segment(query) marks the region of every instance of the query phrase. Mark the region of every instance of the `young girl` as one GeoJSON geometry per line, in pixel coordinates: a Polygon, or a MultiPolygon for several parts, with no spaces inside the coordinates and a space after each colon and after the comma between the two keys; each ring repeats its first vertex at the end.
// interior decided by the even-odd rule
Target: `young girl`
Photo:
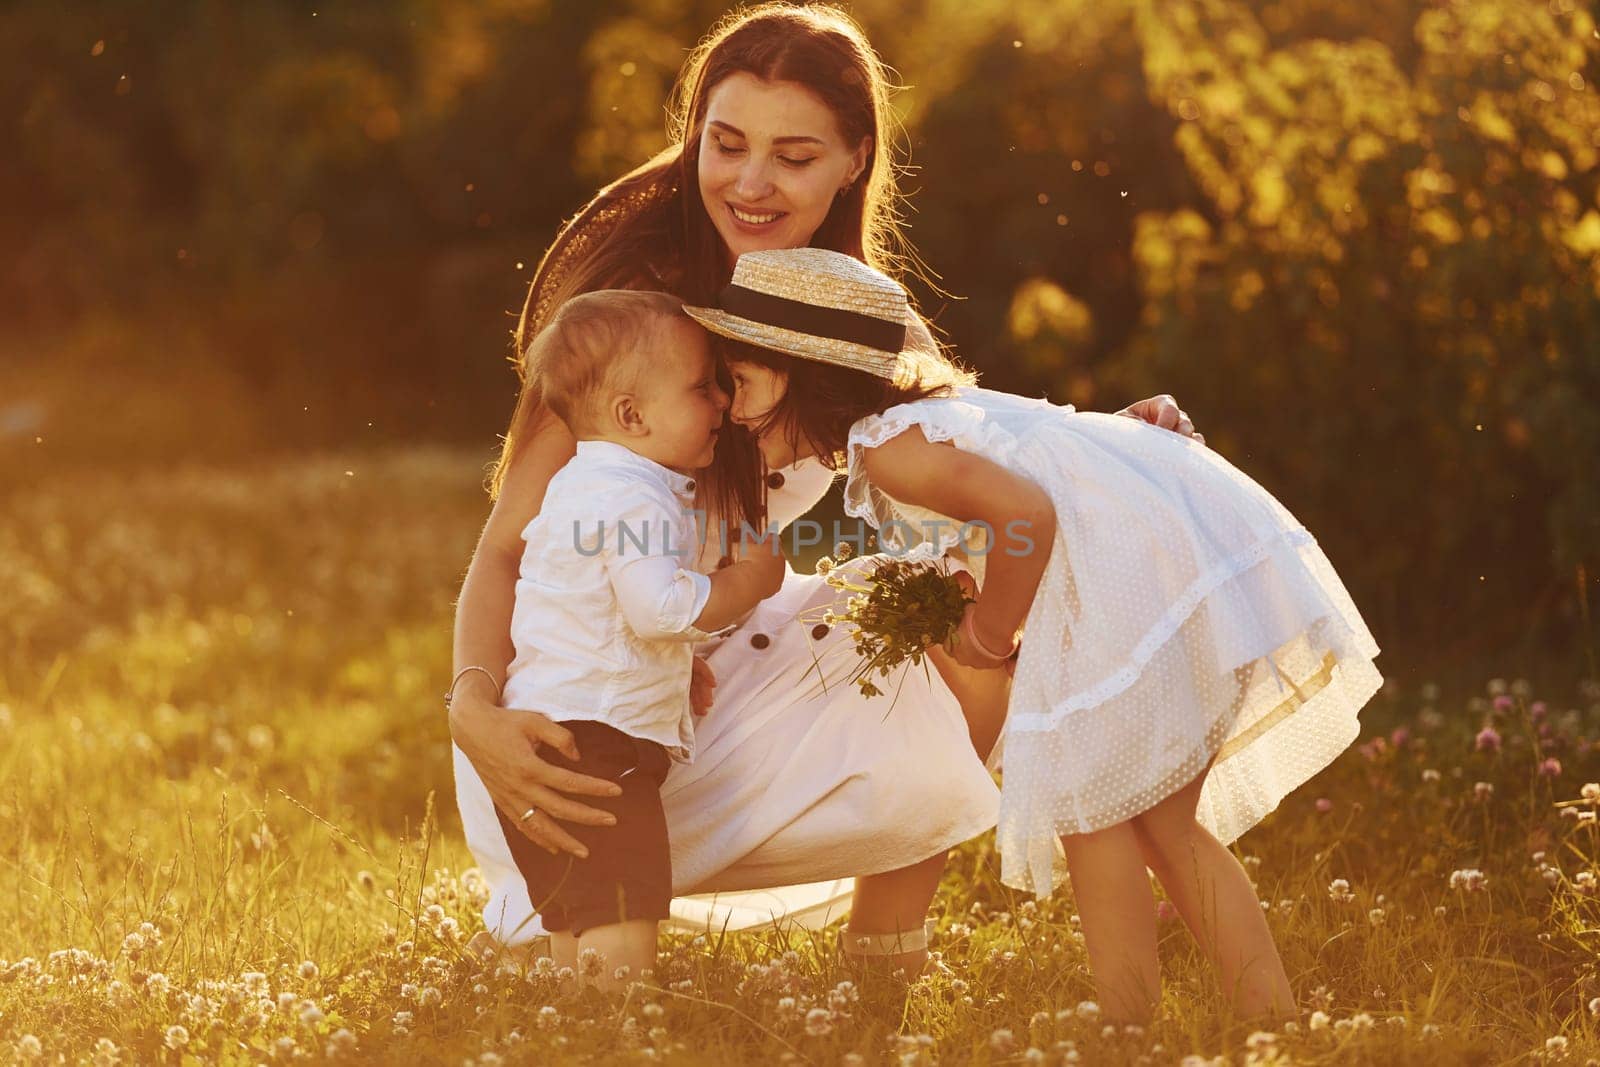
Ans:
{"type": "Polygon", "coordinates": [[[1059,883],[1057,841],[1073,874],[1075,900],[1103,1009],[1121,1020],[1146,1020],[1159,998],[1155,908],[1146,868],[1153,872],[1214,964],[1238,1011],[1255,1017],[1291,1014],[1293,995],[1254,889],[1226,846],[1357,737],[1357,713],[1382,682],[1372,663],[1378,647],[1316,541],[1277,500],[1204,445],[1113,415],[1089,413],[985,389],[938,354],[906,348],[907,300],[899,284],[843,253],[807,248],[744,254],[717,308],[685,309],[711,331],[740,342],[726,352],[735,389],[731,417],[756,433],[765,462],[775,468],[812,454],[847,469],[845,510],[877,527],[886,551],[925,557],[963,550],[983,588],[963,619],[952,653],[969,666],[1002,667],[1016,656],[1004,746],[1003,797],[998,832],[1003,882],[1044,895],[1059,883]]]}

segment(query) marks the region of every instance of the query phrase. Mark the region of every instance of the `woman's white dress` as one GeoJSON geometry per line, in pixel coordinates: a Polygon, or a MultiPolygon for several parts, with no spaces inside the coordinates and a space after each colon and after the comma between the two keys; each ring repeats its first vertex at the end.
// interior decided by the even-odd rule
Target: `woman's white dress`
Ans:
{"type": "MultiPolygon", "coordinates": [[[[948,442],[1029,478],[1048,492],[1058,519],[1048,567],[1027,618],[1001,748],[1005,772],[998,838],[1005,883],[1044,895],[1062,879],[1057,836],[1105,828],[1142,812],[1185,785],[1215,758],[1200,798],[1198,817],[1219,839],[1229,843],[1271,811],[1285,795],[1333,760],[1358,734],[1357,712],[1382,684],[1372,661],[1379,650],[1336,573],[1310,533],[1265,490],[1204,445],[1126,417],[1074,411],[1042,401],[971,387],[949,397],[901,405],[856,423],[850,437],[846,511],[879,527],[879,542],[890,552],[932,556],[958,542],[956,524],[891,499],[867,482],[859,454],[917,425],[929,440],[948,442]]],[[[1022,541],[971,529],[972,569],[981,575],[985,552],[1023,551],[1022,541]]]]}
{"type": "MultiPolygon", "coordinates": [[[[673,924],[684,929],[741,929],[782,919],[814,927],[845,916],[854,877],[912,865],[994,826],[1000,800],[991,776],[974,753],[959,704],[935,671],[909,671],[891,712],[888,698],[867,700],[847,680],[855,659],[844,627],[816,636],[816,619],[839,595],[819,577],[789,571],[780,590],[729,635],[699,646],[717,676],[713,708],[696,726],[696,759],[672,768],[662,792],[671,845],[674,889],[673,924]]],[[[454,751],[457,798],[468,846],[493,892],[484,915],[488,930],[504,944],[522,944],[542,934],[484,785],[458,747],[454,751]]],[[[784,473],[784,483],[767,494],[772,523],[782,527],[816,505],[834,476],[816,461],[803,461],[784,473]]]]}

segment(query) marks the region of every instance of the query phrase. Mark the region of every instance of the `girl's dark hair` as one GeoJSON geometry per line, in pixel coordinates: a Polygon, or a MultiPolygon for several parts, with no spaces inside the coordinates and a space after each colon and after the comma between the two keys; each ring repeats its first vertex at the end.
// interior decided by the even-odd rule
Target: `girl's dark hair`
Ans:
{"type": "Polygon", "coordinates": [[[951,395],[956,388],[976,385],[976,375],[939,352],[914,347],[901,353],[901,370],[894,381],[861,370],[792,356],[732,339],[718,338],[719,354],[727,361],[754,363],[787,375],[787,387],[782,398],[752,431],[758,435],[777,427],[794,446],[802,442],[830,469],[842,470],[847,462],[847,443],[851,426],[865,416],[881,413],[892,406],[925,398],[951,395]]]}
{"type": "MultiPolygon", "coordinates": [[[[890,156],[894,125],[888,74],[858,25],[841,10],[821,4],[766,3],[727,15],[690,55],[680,73],[668,119],[669,148],[603,190],[563,227],[537,269],[517,328],[514,359],[523,385],[489,489],[496,496],[519,447],[549,417],[536,377],[527,373],[526,347],[561,303],[575,294],[603,288],[649,288],[674,292],[692,304],[711,305],[732,276],[727,252],[700,198],[697,176],[701,135],[711,91],[729,76],[743,72],[768,81],[794,82],[807,88],[830,108],[847,143],[868,139],[873,147],[861,176],[833,205],[810,243],[853,255],[893,276],[916,264],[901,230],[898,174],[890,156]]],[[[755,443],[742,433],[721,433],[713,466],[698,478],[700,505],[730,521],[758,521],[764,513],[764,480],[755,443]]]]}

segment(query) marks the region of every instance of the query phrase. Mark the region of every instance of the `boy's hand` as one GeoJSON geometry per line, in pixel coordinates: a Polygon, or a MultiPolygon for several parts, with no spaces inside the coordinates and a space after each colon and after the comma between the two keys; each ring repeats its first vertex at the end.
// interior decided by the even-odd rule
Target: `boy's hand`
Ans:
{"type": "Polygon", "coordinates": [[[696,655],[693,660],[690,688],[690,696],[691,710],[696,717],[702,717],[708,713],[712,706],[716,684],[714,671],[703,656],[696,655]]]}
{"type": "Polygon", "coordinates": [[[781,587],[786,571],[786,561],[781,549],[780,539],[776,531],[770,530],[758,538],[743,537],[739,546],[739,559],[752,567],[758,576],[761,590],[760,595],[763,599],[776,594],[781,587]]]}

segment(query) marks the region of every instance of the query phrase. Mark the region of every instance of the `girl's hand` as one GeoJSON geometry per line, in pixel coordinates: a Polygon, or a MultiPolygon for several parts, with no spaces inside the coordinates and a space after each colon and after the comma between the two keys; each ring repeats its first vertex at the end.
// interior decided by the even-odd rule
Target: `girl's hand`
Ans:
{"type": "Polygon", "coordinates": [[[703,717],[711,709],[716,682],[714,672],[704,657],[695,655],[693,661],[690,689],[691,710],[694,716],[703,717]]]}
{"type": "Polygon", "coordinates": [[[975,669],[984,670],[1003,669],[1014,670],[1016,641],[1014,637],[1010,642],[996,642],[991,638],[976,635],[975,622],[976,603],[967,604],[961,624],[957,632],[945,647],[958,664],[975,669]],[[990,652],[1005,653],[999,657],[990,652]]]}
{"type": "Polygon", "coordinates": [[[1203,445],[1205,440],[1202,434],[1196,432],[1193,423],[1170,394],[1162,394],[1135,403],[1117,413],[1191,438],[1203,445]]]}
{"type": "Polygon", "coordinates": [[[540,713],[499,707],[463,686],[452,703],[449,716],[452,738],[473,765],[498,809],[533,843],[552,852],[564,851],[585,859],[588,850],[560,826],[558,820],[586,825],[613,825],[616,819],[609,813],[571,799],[566,795],[617,796],[622,788],[609,781],[552,766],[538,755],[538,746],[546,745],[575,760],[580,755],[570,732],[540,713]],[[530,808],[537,809],[531,817],[521,818],[530,808]]]}

